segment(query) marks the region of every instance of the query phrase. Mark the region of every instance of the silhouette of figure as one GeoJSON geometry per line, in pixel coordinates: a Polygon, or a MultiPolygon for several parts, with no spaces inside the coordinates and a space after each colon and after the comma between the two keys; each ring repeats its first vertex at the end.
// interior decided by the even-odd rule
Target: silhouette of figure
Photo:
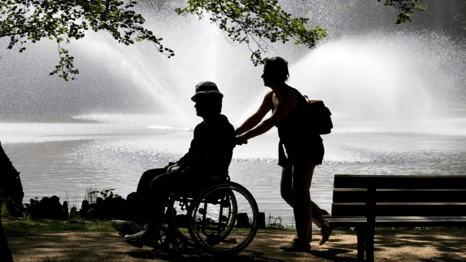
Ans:
{"type": "MultiPolygon", "coordinates": [[[[9,199],[11,202],[10,206],[22,206],[22,200],[24,195],[19,173],[14,167],[4,151],[0,144],[0,185],[0,197],[5,199],[9,199]]],[[[1,216],[0,219],[0,261],[4,262],[12,262],[13,260],[12,255],[7,242],[2,225],[1,216]]]]}
{"type": "Polygon", "coordinates": [[[147,170],[142,176],[139,181],[135,198],[139,204],[138,214],[133,221],[113,221],[112,225],[123,234],[126,234],[124,242],[140,247],[144,245],[154,246],[161,225],[164,212],[170,193],[183,192],[190,188],[202,186],[212,180],[212,176],[222,179],[226,178],[235,145],[235,137],[234,128],[229,122],[226,116],[221,114],[223,96],[213,82],[205,81],[196,85],[196,91],[192,99],[195,103],[195,108],[198,116],[203,118],[202,122],[196,126],[189,150],[186,154],[175,163],[163,168],[147,170]],[[147,221],[147,227],[143,231],[143,226],[147,221]]]}
{"type": "Polygon", "coordinates": [[[0,218],[0,261],[11,262],[13,261],[12,255],[10,250],[9,249],[7,241],[5,236],[4,233],[1,220],[1,216],[0,218]]]}
{"type": "Polygon", "coordinates": [[[317,132],[313,132],[312,125],[307,115],[308,105],[304,97],[295,89],[285,84],[289,76],[287,61],[280,57],[273,58],[264,60],[264,70],[262,76],[264,85],[272,89],[265,97],[258,111],[251,116],[235,131],[238,145],[245,144],[250,139],[266,132],[274,126],[277,127],[280,140],[279,147],[279,165],[282,166],[281,191],[282,198],[292,207],[294,212],[297,232],[297,236],[291,243],[281,248],[290,251],[309,251],[312,237],[312,221],[321,228],[322,234],[321,245],[326,242],[332,230],[323,223],[321,216],[329,213],[321,209],[311,200],[309,191],[315,166],[322,163],[324,149],[321,137],[317,132]],[[270,110],[272,114],[268,119],[262,120],[270,110]]]}
{"type": "Polygon", "coordinates": [[[6,238],[4,234],[3,228],[1,222],[1,216],[0,219],[0,261],[11,262],[13,261],[12,255],[10,250],[9,249],[8,244],[6,238]]]}

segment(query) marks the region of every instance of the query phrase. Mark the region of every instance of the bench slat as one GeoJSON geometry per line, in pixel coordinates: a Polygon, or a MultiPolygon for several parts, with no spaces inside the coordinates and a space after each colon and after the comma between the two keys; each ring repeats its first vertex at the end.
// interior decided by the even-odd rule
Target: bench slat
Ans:
{"type": "MultiPolygon", "coordinates": [[[[466,189],[378,189],[375,194],[375,201],[378,202],[451,202],[452,200],[456,202],[466,202],[466,189]]],[[[359,189],[337,189],[339,188],[333,190],[333,203],[340,203],[365,202],[367,198],[367,189],[357,188],[359,189]]]]}
{"type": "MultiPolygon", "coordinates": [[[[423,227],[454,226],[466,226],[466,216],[458,217],[401,217],[381,216],[377,216],[375,222],[375,227],[414,227],[418,226],[423,227]]],[[[338,227],[352,227],[363,226],[367,223],[367,219],[364,217],[339,217],[325,216],[324,221],[327,226],[338,227]]]]}
{"type": "Polygon", "coordinates": [[[329,227],[357,227],[366,229],[357,231],[358,249],[358,260],[364,260],[364,253],[366,253],[366,261],[374,262],[374,227],[412,227],[419,226],[423,227],[430,226],[434,227],[441,226],[466,226],[466,196],[465,192],[466,186],[466,176],[423,176],[401,175],[335,175],[334,184],[334,199],[332,205],[332,216],[323,216],[324,222],[329,227]]]}
{"type": "Polygon", "coordinates": [[[466,186],[466,176],[441,176],[431,175],[427,176],[407,175],[339,175],[335,175],[334,184],[334,188],[366,188],[373,187],[383,189],[464,189],[466,186]]]}
{"type": "MultiPolygon", "coordinates": [[[[377,203],[375,207],[374,214],[377,216],[466,216],[466,203],[461,203],[377,203]]],[[[367,212],[365,203],[332,203],[332,216],[365,216],[367,212]]]]}
{"type": "MultiPolygon", "coordinates": [[[[466,220],[466,216],[377,216],[378,219],[382,219],[401,220],[406,220],[410,219],[419,220],[425,219],[436,220],[448,219],[446,220],[455,219],[466,220]]],[[[364,218],[365,220],[365,216],[333,216],[329,214],[322,215],[323,220],[324,219],[329,219],[344,218],[357,219],[364,218]]]]}

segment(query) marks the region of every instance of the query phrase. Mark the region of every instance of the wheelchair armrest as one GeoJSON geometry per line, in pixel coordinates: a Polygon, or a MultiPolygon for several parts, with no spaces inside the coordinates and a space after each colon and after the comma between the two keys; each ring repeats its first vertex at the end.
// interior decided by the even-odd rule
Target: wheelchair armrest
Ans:
{"type": "MultiPolygon", "coordinates": [[[[213,174],[210,175],[210,180],[213,181],[230,181],[230,177],[227,171],[226,174],[219,173],[213,174]]],[[[207,171],[203,171],[203,169],[198,167],[188,167],[184,170],[188,170],[191,172],[195,172],[201,174],[207,171]]]]}

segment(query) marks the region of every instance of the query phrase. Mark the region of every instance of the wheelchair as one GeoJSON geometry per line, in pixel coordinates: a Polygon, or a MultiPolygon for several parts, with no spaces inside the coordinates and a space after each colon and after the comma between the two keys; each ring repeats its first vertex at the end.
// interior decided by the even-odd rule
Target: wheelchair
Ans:
{"type": "Polygon", "coordinates": [[[188,192],[180,192],[171,194],[167,206],[162,227],[160,231],[159,245],[170,252],[183,253],[190,246],[198,247],[213,255],[226,255],[240,252],[248,246],[254,238],[258,228],[258,219],[259,213],[257,204],[251,193],[241,185],[233,182],[228,177],[223,180],[214,177],[211,182],[200,188],[193,189],[188,192]]]}

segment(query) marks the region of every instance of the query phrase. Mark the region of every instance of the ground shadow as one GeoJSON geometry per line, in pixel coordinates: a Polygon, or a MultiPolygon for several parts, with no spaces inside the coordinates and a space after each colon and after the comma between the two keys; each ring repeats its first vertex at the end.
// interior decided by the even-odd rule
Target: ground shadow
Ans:
{"type": "Polygon", "coordinates": [[[250,251],[244,251],[239,254],[228,255],[224,256],[216,256],[204,253],[200,250],[195,248],[189,248],[184,254],[171,253],[163,251],[151,251],[149,252],[141,250],[142,251],[136,251],[128,252],[128,255],[134,258],[155,259],[161,259],[165,261],[178,262],[286,262],[283,260],[272,258],[264,257],[264,254],[260,252],[250,251]]]}

